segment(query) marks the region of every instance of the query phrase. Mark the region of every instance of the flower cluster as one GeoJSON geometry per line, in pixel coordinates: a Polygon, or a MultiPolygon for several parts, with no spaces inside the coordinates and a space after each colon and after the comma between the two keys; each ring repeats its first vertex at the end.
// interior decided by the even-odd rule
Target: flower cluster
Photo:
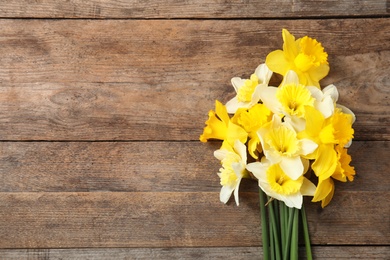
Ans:
{"type": "Polygon", "coordinates": [[[215,111],[211,110],[200,141],[205,142],[211,139],[223,140],[221,148],[213,153],[222,165],[218,173],[222,187],[219,199],[226,204],[233,192],[237,206],[239,204],[238,191],[242,178],[256,178],[261,189],[270,197],[284,202],[288,207],[301,209],[303,200],[302,196],[313,196],[312,202],[321,202],[322,208],[329,204],[334,194],[334,180],[345,182],[354,180],[355,170],[350,164],[351,158],[347,151],[352,141],[354,131],[352,127],[355,117],[351,110],[337,103],[339,94],[336,87],[332,84],[321,89],[319,82],[329,73],[328,56],[321,44],[316,40],[307,36],[297,39],[285,29],[282,32],[284,42],[282,50],[275,50],[267,55],[265,63],[258,66],[249,79],[234,77],[231,82],[237,95],[225,104],[216,100],[215,111]],[[278,86],[270,86],[270,80],[274,72],[281,75],[283,79],[278,86]]]}

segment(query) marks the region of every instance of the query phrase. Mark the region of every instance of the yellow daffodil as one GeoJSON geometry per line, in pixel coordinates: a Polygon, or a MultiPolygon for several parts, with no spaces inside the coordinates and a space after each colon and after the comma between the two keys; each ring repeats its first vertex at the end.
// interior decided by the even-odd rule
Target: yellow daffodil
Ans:
{"type": "Polygon", "coordinates": [[[297,135],[301,138],[309,138],[318,144],[318,147],[314,154],[307,156],[314,160],[312,167],[313,171],[319,179],[315,194],[313,198],[313,202],[322,201],[322,207],[325,207],[332,199],[334,191],[334,183],[331,177],[339,178],[342,179],[344,173],[352,177],[354,171],[348,167],[350,160],[348,162],[348,156],[345,151],[339,147],[342,147],[351,140],[353,136],[352,121],[352,116],[348,114],[344,114],[340,109],[336,108],[334,114],[326,120],[321,112],[312,107],[306,107],[306,130],[297,135]]]}
{"type": "Polygon", "coordinates": [[[281,116],[285,116],[284,120],[289,122],[297,131],[302,131],[305,127],[305,121],[304,117],[305,113],[305,106],[313,106],[315,100],[312,96],[308,88],[303,85],[299,83],[298,75],[293,71],[289,71],[286,76],[282,84],[279,88],[275,87],[266,87],[262,89],[260,96],[262,101],[272,112],[281,116]]]}
{"type": "Polygon", "coordinates": [[[280,164],[280,166],[287,176],[293,180],[298,179],[304,173],[304,167],[301,156],[309,154],[314,152],[318,145],[314,142],[305,138],[299,139],[293,127],[288,122],[281,122],[281,118],[274,114],[272,121],[264,125],[263,127],[259,129],[258,133],[262,146],[265,157],[273,164],[280,164]]]}
{"type": "Polygon", "coordinates": [[[232,121],[236,124],[241,126],[245,129],[248,134],[249,138],[248,145],[248,150],[251,156],[256,159],[258,158],[257,152],[261,152],[260,140],[257,134],[258,129],[261,127],[272,119],[272,114],[270,110],[263,104],[257,104],[249,109],[244,109],[242,108],[238,109],[234,116],[233,115],[232,121]]]}
{"type": "Polygon", "coordinates": [[[248,175],[246,169],[247,156],[246,153],[246,146],[237,139],[234,143],[234,147],[231,147],[228,143],[224,143],[220,149],[214,152],[214,156],[221,161],[222,167],[219,171],[220,183],[222,186],[220,193],[220,201],[226,204],[234,190],[234,196],[236,204],[239,205],[239,201],[238,192],[240,183],[242,178],[248,175]]]}
{"type": "Polygon", "coordinates": [[[270,70],[279,74],[285,76],[289,70],[293,70],[298,74],[300,83],[307,86],[315,86],[320,88],[319,81],[327,75],[329,71],[329,66],[327,60],[328,56],[321,44],[316,40],[307,36],[297,39],[285,29],[283,29],[282,34],[284,43],[283,46],[283,50],[277,50],[270,53],[266,58],[266,63],[270,70]]]}
{"type": "MultiPolygon", "coordinates": [[[[283,170],[279,164],[271,164],[269,160],[263,159],[262,162],[257,162],[251,163],[247,165],[247,170],[253,173],[253,174],[258,180],[259,185],[262,190],[269,196],[276,199],[284,202],[289,207],[293,207],[301,209],[303,200],[303,196],[313,196],[316,188],[314,184],[305,177],[301,176],[295,180],[291,179],[283,170]]],[[[306,171],[308,167],[305,167],[305,171],[306,171]]]]}
{"type": "Polygon", "coordinates": [[[250,79],[242,79],[238,77],[234,77],[231,81],[234,88],[237,94],[235,97],[226,103],[226,106],[228,113],[234,113],[240,108],[250,108],[259,102],[260,96],[261,88],[267,86],[272,75],[272,73],[265,64],[261,64],[256,68],[255,73],[251,75],[250,79]]]}
{"type": "Polygon", "coordinates": [[[211,139],[226,140],[229,144],[234,145],[235,140],[239,140],[243,143],[245,143],[248,135],[246,131],[241,127],[233,123],[230,119],[225,106],[220,102],[216,100],[216,108],[215,112],[211,110],[209,113],[209,118],[206,122],[206,126],[204,129],[203,133],[199,138],[201,142],[207,142],[207,140],[211,139]]]}

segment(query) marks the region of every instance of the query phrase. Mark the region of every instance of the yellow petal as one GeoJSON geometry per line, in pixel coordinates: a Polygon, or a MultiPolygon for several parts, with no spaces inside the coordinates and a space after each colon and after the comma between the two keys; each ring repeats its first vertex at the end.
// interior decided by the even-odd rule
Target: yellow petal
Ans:
{"type": "Polygon", "coordinates": [[[332,192],[334,191],[334,183],[332,179],[330,178],[326,178],[324,179],[320,178],[317,187],[316,191],[312,200],[314,202],[323,201],[321,200],[327,199],[325,207],[328,204],[333,196],[332,192]]]}
{"type": "Polygon", "coordinates": [[[298,54],[298,46],[296,40],[295,42],[295,37],[291,34],[290,34],[288,30],[284,29],[282,30],[283,42],[284,40],[283,48],[284,54],[286,59],[290,61],[294,61],[295,58],[298,54]]]}
{"type": "Polygon", "coordinates": [[[285,75],[290,68],[290,64],[289,63],[286,59],[283,51],[281,50],[277,50],[268,54],[266,58],[266,64],[270,70],[276,73],[283,75],[285,75]]]}
{"type": "Polygon", "coordinates": [[[320,145],[317,150],[317,157],[313,164],[312,163],[312,168],[316,176],[320,177],[324,179],[328,178],[335,172],[337,163],[337,156],[336,152],[333,147],[333,145],[320,145]]]}
{"type": "Polygon", "coordinates": [[[217,99],[215,104],[216,108],[216,115],[227,125],[230,119],[229,118],[226,107],[220,102],[217,99]]]}
{"type": "Polygon", "coordinates": [[[243,143],[246,143],[248,135],[246,131],[241,127],[231,122],[229,122],[227,130],[227,134],[226,139],[230,144],[234,144],[235,141],[238,140],[243,143]]]}

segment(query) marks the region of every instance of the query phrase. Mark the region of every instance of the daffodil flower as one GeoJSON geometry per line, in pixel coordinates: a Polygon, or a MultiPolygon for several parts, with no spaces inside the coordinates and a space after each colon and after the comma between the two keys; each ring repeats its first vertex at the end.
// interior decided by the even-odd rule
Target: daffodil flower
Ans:
{"type": "Polygon", "coordinates": [[[259,102],[261,89],[262,87],[267,86],[272,75],[272,73],[265,64],[261,64],[256,68],[255,73],[251,75],[250,79],[244,79],[237,77],[232,78],[231,82],[237,94],[235,97],[226,103],[226,106],[228,113],[234,113],[240,108],[250,108],[259,102]]]}
{"type": "Polygon", "coordinates": [[[264,104],[275,114],[282,116],[286,116],[284,120],[289,122],[298,132],[303,130],[305,127],[305,118],[304,120],[306,106],[314,106],[315,99],[313,98],[309,89],[300,83],[297,74],[293,71],[289,71],[283,81],[280,87],[273,87],[271,86],[263,88],[260,94],[261,99],[264,104]]]}
{"type": "Polygon", "coordinates": [[[334,191],[334,184],[331,177],[338,178],[342,178],[344,173],[341,169],[345,168],[347,175],[352,176],[354,171],[346,166],[349,165],[348,156],[344,150],[340,150],[343,146],[351,140],[353,136],[352,121],[352,116],[348,114],[345,114],[336,108],[334,114],[330,117],[325,119],[321,112],[312,107],[306,107],[306,129],[297,135],[301,138],[308,138],[314,141],[318,144],[318,149],[310,156],[314,161],[311,167],[319,180],[315,194],[312,201],[322,201],[322,207],[325,207],[332,199],[334,191]],[[336,144],[338,148],[334,149],[336,144]]]}
{"type": "Polygon", "coordinates": [[[237,111],[231,120],[236,124],[242,126],[248,134],[249,139],[248,144],[248,149],[249,153],[253,158],[258,159],[257,151],[260,154],[261,150],[260,140],[256,132],[265,124],[272,120],[272,112],[263,104],[257,104],[249,109],[245,109],[241,108],[237,110],[237,111]]]}
{"type": "Polygon", "coordinates": [[[277,50],[269,53],[266,59],[266,63],[270,70],[279,74],[285,76],[289,70],[294,70],[298,74],[300,83],[307,86],[315,86],[320,88],[319,81],[327,75],[329,71],[329,66],[327,60],[328,56],[321,44],[316,40],[307,36],[297,39],[285,29],[283,29],[282,34],[284,43],[283,46],[283,50],[277,50]]]}
{"type": "Polygon", "coordinates": [[[239,198],[238,194],[239,188],[240,183],[243,177],[247,176],[248,174],[246,170],[247,157],[246,150],[246,146],[238,140],[236,140],[233,147],[226,143],[224,143],[220,149],[214,152],[214,156],[221,161],[222,167],[219,171],[220,183],[222,186],[220,193],[220,201],[226,204],[234,190],[234,196],[236,204],[239,205],[239,198]]]}
{"type": "MultiPolygon", "coordinates": [[[[303,201],[303,196],[313,196],[316,188],[314,184],[305,177],[301,176],[295,180],[291,179],[283,170],[279,164],[273,164],[268,160],[263,158],[262,162],[257,162],[251,163],[246,166],[247,170],[253,173],[253,174],[258,180],[259,187],[269,196],[276,199],[284,202],[289,207],[293,207],[301,209],[303,201]]],[[[308,161],[306,161],[305,166],[305,173],[308,167],[308,161]]]]}
{"type": "Polygon", "coordinates": [[[299,139],[295,130],[288,122],[281,122],[281,118],[274,114],[272,121],[268,123],[258,130],[258,134],[261,141],[263,152],[266,158],[273,164],[279,164],[285,174],[293,180],[297,180],[304,172],[304,166],[301,157],[314,152],[318,146],[314,141],[305,138],[299,139]]]}
{"type": "Polygon", "coordinates": [[[234,145],[235,140],[239,140],[243,143],[245,143],[248,135],[246,131],[241,127],[235,124],[231,121],[224,105],[220,102],[216,100],[216,111],[209,111],[209,118],[206,122],[206,126],[202,134],[199,139],[202,142],[206,142],[210,139],[215,139],[227,141],[229,144],[234,145]]]}

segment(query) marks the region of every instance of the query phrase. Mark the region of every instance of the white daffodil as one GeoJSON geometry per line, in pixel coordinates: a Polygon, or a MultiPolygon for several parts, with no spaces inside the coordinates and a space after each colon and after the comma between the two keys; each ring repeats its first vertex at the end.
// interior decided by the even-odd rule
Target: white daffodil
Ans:
{"type": "MultiPolygon", "coordinates": [[[[306,177],[302,176],[295,180],[292,180],[282,169],[279,164],[271,164],[270,160],[263,159],[262,162],[257,162],[251,163],[246,166],[247,170],[253,173],[253,174],[258,180],[259,187],[269,196],[275,199],[282,201],[289,207],[293,207],[301,209],[303,201],[303,196],[313,196],[317,187],[310,181],[306,177]]],[[[308,167],[308,162],[309,161],[305,160],[305,173],[308,167]]]]}
{"type": "Polygon", "coordinates": [[[305,106],[313,106],[315,100],[307,87],[299,83],[299,79],[297,75],[294,71],[290,70],[284,78],[282,83],[280,87],[268,87],[262,88],[262,91],[260,93],[260,97],[262,101],[273,113],[278,115],[282,117],[285,116],[284,120],[290,123],[294,128],[297,132],[304,130],[305,126],[305,121],[304,117],[305,113],[305,106]]]}
{"type": "Polygon", "coordinates": [[[295,130],[288,122],[282,122],[280,117],[274,114],[272,121],[268,123],[258,130],[258,134],[260,139],[265,157],[273,164],[280,164],[281,168],[286,175],[293,180],[297,180],[304,172],[304,166],[301,157],[310,154],[315,151],[318,146],[314,141],[305,138],[299,139],[295,130]]]}
{"type": "Polygon", "coordinates": [[[223,143],[222,148],[214,152],[214,156],[221,161],[222,167],[219,171],[218,175],[220,178],[220,182],[222,186],[220,194],[220,201],[226,204],[234,190],[234,196],[236,204],[239,205],[239,201],[238,192],[240,183],[242,178],[247,175],[246,166],[247,159],[246,146],[238,140],[236,140],[233,148],[226,142],[223,143]]]}
{"type": "Polygon", "coordinates": [[[256,68],[255,73],[251,75],[250,79],[244,79],[237,77],[232,78],[231,82],[237,94],[235,97],[226,103],[227,112],[232,114],[236,112],[240,108],[244,108],[248,109],[258,103],[260,99],[261,88],[267,86],[272,75],[272,73],[265,64],[261,64],[256,68]]]}

